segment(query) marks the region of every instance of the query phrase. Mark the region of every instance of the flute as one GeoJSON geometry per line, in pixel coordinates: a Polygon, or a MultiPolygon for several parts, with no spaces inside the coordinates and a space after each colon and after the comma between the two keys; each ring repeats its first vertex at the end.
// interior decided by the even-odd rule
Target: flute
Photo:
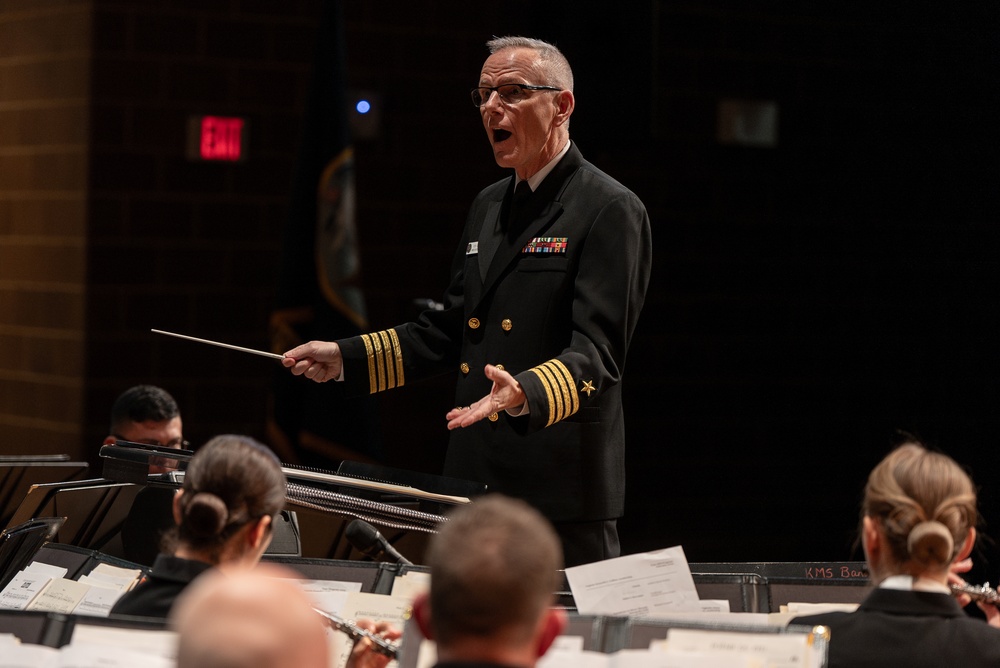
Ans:
{"type": "Polygon", "coordinates": [[[373,643],[373,651],[395,660],[399,649],[395,643],[367,630],[360,628],[352,622],[314,607],[316,612],[322,616],[333,629],[344,633],[355,643],[362,638],[367,638],[373,643]]]}
{"type": "Polygon", "coordinates": [[[991,603],[1000,605],[1000,594],[986,582],[982,585],[963,584],[965,585],[951,584],[951,591],[956,595],[964,594],[970,596],[973,600],[991,603]]]}

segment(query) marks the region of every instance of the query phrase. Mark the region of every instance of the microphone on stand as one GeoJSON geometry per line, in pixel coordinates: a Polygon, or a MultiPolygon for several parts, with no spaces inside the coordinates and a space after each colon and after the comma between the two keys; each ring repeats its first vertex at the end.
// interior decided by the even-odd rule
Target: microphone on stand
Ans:
{"type": "Polygon", "coordinates": [[[412,565],[411,561],[402,556],[374,526],[360,519],[355,519],[350,522],[346,528],[345,535],[351,545],[365,555],[377,561],[383,561],[406,565],[412,565]]]}

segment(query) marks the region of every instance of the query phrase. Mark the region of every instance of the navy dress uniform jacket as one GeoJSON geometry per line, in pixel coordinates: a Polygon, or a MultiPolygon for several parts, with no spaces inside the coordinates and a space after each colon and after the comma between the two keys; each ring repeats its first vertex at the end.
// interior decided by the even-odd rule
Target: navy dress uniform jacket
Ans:
{"type": "Polygon", "coordinates": [[[833,612],[794,618],[790,624],[823,625],[831,629],[827,668],[855,668],[897,666],[912,668],[950,666],[968,668],[1000,667],[1000,630],[966,614],[954,598],[948,594],[875,588],[853,613],[833,612]]]}
{"type": "Polygon", "coordinates": [[[472,204],[453,264],[443,310],[423,312],[416,322],[338,342],[344,357],[345,381],[361,391],[378,392],[442,372],[457,374],[456,406],[468,406],[489,393],[492,384],[484,375],[485,364],[500,365],[518,380],[527,398],[530,415],[513,417],[505,412],[451,433],[443,475],[487,483],[489,490],[525,499],[553,521],[586,521],[615,518],[623,514],[625,482],[625,430],[621,391],[627,351],[645,298],[651,265],[651,226],[645,207],[636,195],[584,159],[575,144],[540,184],[490,259],[483,252],[495,227],[506,219],[514,177],[499,181],[480,192],[472,204]]]}

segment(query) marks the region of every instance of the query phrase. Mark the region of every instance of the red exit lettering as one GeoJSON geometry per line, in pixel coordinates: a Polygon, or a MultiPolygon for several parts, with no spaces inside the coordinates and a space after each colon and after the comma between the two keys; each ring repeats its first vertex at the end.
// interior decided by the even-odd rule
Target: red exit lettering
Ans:
{"type": "Polygon", "coordinates": [[[242,135],[245,121],[241,118],[233,117],[204,116],[201,120],[200,145],[200,159],[207,160],[237,161],[241,159],[242,146],[242,135]]]}

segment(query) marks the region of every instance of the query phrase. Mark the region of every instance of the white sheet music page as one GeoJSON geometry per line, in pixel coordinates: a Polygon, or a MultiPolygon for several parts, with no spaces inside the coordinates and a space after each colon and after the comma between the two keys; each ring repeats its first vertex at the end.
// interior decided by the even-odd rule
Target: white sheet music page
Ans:
{"type": "Polygon", "coordinates": [[[110,613],[111,608],[124,593],[124,591],[103,586],[93,584],[73,610],[73,614],[107,617],[110,613]]]}
{"type": "Polygon", "coordinates": [[[3,646],[3,660],[2,665],[6,668],[59,668],[60,650],[41,645],[24,643],[3,646]]]}
{"type": "Polygon", "coordinates": [[[301,579],[297,581],[313,601],[315,607],[332,614],[339,615],[345,604],[350,593],[361,592],[362,583],[325,580],[301,579]]]}
{"type": "Polygon", "coordinates": [[[537,668],[611,668],[609,654],[581,650],[573,651],[553,647],[537,661],[537,668]]]}
{"type": "Polygon", "coordinates": [[[660,550],[625,556],[584,565],[567,568],[566,574],[578,611],[583,614],[626,616],[652,616],[677,611],[698,611],[700,607],[697,591],[682,547],[677,546],[660,550]]]}
{"type": "Polygon", "coordinates": [[[89,589],[89,585],[72,580],[62,578],[54,579],[26,606],[25,610],[39,610],[57,612],[67,614],[72,613],[89,589]]]}
{"type": "Polygon", "coordinates": [[[706,656],[723,657],[732,662],[754,662],[769,668],[809,668],[813,663],[811,643],[808,633],[747,633],[711,630],[671,628],[661,646],[666,653],[673,655],[697,654],[706,656]]]}
{"type": "MultiPolygon", "coordinates": [[[[398,629],[403,629],[411,611],[410,601],[387,595],[363,592],[352,592],[347,595],[346,601],[340,610],[329,611],[347,620],[359,620],[363,619],[388,622],[398,629]]],[[[347,635],[338,632],[333,634],[333,659],[330,667],[344,668],[354,643],[346,642],[347,635]]],[[[397,661],[391,661],[386,668],[397,668],[397,661]]]]}
{"type": "Polygon", "coordinates": [[[53,579],[49,574],[24,570],[18,573],[0,593],[0,609],[24,610],[53,579]]]}
{"type": "MultiPolygon", "coordinates": [[[[96,648],[96,653],[113,654],[128,656],[134,653],[167,661],[172,666],[176,656],[177,634],[169,630],[137,629],[95,625],[78,621],[74,626],[70,644],[63,647],[64,651],[71,646],[75,648],[96,648]]],[[[141,666],[145,668],[152,663],[134,663],[133,666],[141,666]]]]}
{"type": "Polygon", "coordinates": [[[637,649],[624,649],[610,655],[609,668],[767,668],[764,664],[755,659],[745,659],[728,655],[711,655],[695,653],[683,654],[670,654],[658,649],[641,650],[637,649]]]}
{"type": "Polygon", "coordinates": [[[152,653],[129,648],[71,643],[63,647],[60,651],[58,667],[71,666],[75,668],[156,668],[176,668],[176,662],[172,659],[152,653]]]}

